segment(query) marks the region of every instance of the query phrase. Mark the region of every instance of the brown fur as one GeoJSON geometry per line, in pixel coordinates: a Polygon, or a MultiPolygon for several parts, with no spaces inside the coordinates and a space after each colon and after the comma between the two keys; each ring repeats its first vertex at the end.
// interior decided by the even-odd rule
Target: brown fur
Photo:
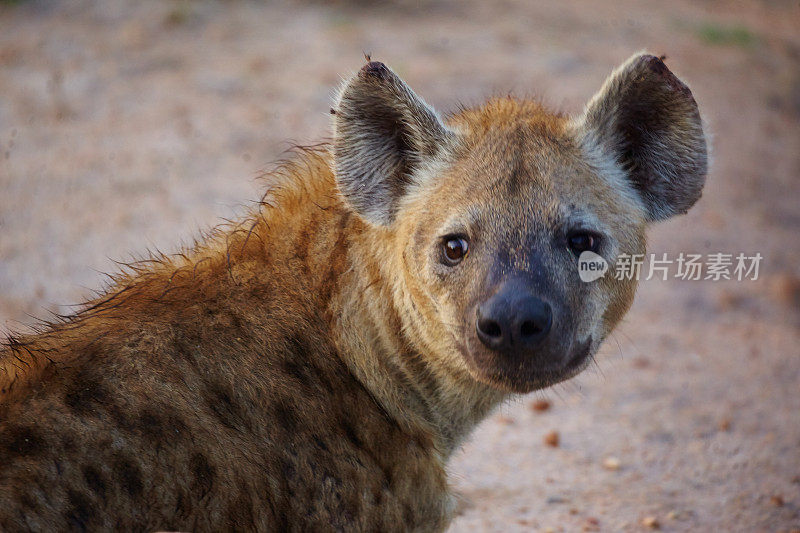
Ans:
{"type": "Polygon", "coordinates": [[[608,254],[643,252],[647,204],[599,158],[591,116],[574,120],[551,114],[534,102],[502,98],[442,120],[384,66],[371,62],[343,90],[335,111],[335,144],[304,152],[272,176],[274,183],[257,210],[237,224],[221,229],[185,253],[132,264],[105,292],[74,315],[43,327],[39,333],[9,338],[0,361],[0,529],[269,530],[442,530],[451,516],[445,462],[472,428],[508,394],[543,387],[576,374],[589,362],[563,372],[543,372],[535,358],[523,368],[509,368],[474,342],[472,308],[507,273],[541,272],[570,319],[558,328],[557,350],[569,351],[587,334],[593,352],[630,306],[636,282],[607,279],[581,286],[561,249],[551,250],[550,239],[577,216],[591,217],[611,234],[608,254]],[[445,270],[436,263],[436,242],[454,223],[476,234],[462,269],[445,270]]]}

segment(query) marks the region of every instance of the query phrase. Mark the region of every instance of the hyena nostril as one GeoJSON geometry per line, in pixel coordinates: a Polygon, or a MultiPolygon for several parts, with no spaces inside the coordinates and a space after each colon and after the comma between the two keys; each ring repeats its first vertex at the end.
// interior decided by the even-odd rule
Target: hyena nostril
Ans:
{"type": "Polygon", "coordinates": [[[483,318],[478,321],[478,327],[479,331],[488,337],[498,338],[502,336],[502,330],[500,326],[496,321],[487,318],[483,318]]]}
{"type": "Polygon", "coordinates": [[[520,332],[523,337],[529,337],[538,334],[542,332],[544,328],[538,325],[532,321],[526,321],[521,325],[520,332]]]}

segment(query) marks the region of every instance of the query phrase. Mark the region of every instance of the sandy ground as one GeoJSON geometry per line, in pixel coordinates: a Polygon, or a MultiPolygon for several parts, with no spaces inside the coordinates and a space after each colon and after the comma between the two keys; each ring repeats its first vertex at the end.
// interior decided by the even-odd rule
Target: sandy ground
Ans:
{"type": "Polygon", "coordinates": [[[101,273],[116,269],[111,259],[126,259],[149,248],[173,249],[222,217],[233,217],[260,194],[254,177],[294,141],[312,142],[327,136],[330,97],[341,76],[357,70],[365,50],[393,67],[433,104],[444,110],[499,92],[536,93],[556,108],[575,113],[617,63],[641,48],[668,55],[668,65],[691,85],[714,139],[714,164],[702,202],[688,215],[653,229],[651,252],[762,253],[759,281],[645,281],[629,316],[601,353],[595,367],[566,385],[512,402],[480,426],[450,467],[461,504],[452,531],[636,531],[658,526],[665,531],[791,531],[800,529],[800,131],[800,6],[795,2],[726,3],[716,2],[523,2],[327,3],[168,2],[101,0],[94,2],[0,2],[0,328],[21,330],[30,315],[46,318],[48,309],[63,313],[101,283],[101,273]],[[552,405],[546,412],[532,409],[533,401],[546,397],[552,405]],[[545,435],[555,431],[560,438],[556,447],[545,444],[545,435]]]}

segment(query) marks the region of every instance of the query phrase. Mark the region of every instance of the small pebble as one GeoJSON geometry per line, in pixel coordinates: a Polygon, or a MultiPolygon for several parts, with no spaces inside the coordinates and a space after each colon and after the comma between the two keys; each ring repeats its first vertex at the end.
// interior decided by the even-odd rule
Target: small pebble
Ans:
{"type": "Polygon", "coordinates": [[[605,469],[615,471],[619,469],[621,465],[621,461],[617,458],[612,456],[613,457],[608,457],[604,460],[602,464],[605,469]]]}
{"type": "Polygon", "coordinates": [[[530,405],[530,409],[536,412],[543,412],[549,410],[551,406],[551,404],[548,400],[544,399],[540,399],[533,401],[530,405]]]}
{"type": "Polygon", "coordinates": [[[783,273],[772,276],[769,285],[769,292],[773,299],[788,306],[800,307],[800,277],[794,275],[790,273],[783,273]]]}
{"type": "Polygon", "coordinates": [[[558,447],[560,442],[560,438],[557,431],[551,431],[544,436],[544,442],[547,446],[554,447],[558,447]]]}
{"type": "Polygon", "coordinates": [[[773,495],[770,499],[771,503],[775,506],[778,507],[782,507],[785,503],[785,502],[782,496],[778,495],[773,495]]]}
{"type": "Polygon", "coordinates": [[[645,517],[642,521],[642,525],[651,529],[658,529],[660,528],[660,524],[656,518],[652,516],[647,516],[649,517],[645,517]]]}

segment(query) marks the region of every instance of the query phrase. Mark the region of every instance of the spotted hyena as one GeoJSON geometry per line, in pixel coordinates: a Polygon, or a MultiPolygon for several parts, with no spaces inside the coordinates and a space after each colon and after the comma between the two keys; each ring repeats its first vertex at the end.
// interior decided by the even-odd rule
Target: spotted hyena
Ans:
{"type": "Polygon", "coordinates": [[[706,146],[699,113],[691,92],[656,56],[636,55],[616,69],[578,117],[555,115],[533,101],[504,97],[442,117],[382,63],[369,62],[341,89],[333,111],[333,143],[325,148],[304,151],[272,177],[277,184],[249,216],[184,253],[131,265],[104,295],[86,304],[81,311],[28,335],[9,337],[0,357],[0,530],[442,530],[452,514],[445,464],[477,423],[505,398],[552,385],[580,373],[632,303],[636,281],[607,276],[586,284],[579,279],[576,256],[590,249],[611,263],[618,254],[644,253],[646,225],[687,211],[700,197],[706,173],[706,146]]]}

